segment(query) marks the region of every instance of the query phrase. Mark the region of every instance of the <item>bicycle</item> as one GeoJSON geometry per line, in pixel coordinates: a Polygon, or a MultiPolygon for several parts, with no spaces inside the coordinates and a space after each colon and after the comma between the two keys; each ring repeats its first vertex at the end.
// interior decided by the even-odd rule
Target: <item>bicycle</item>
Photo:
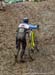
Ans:
{"type": "Polygon", "coordinates": [[[31,60],[34,60],[36,56],[36,52],[39,52],[39,49],[37,47],[38,41],[34,39],[36,39],[38,38],[35,38],[34,32],[32,30],[31,33],[30,37],[32,38],[29,39],[29,43],[28,46],[29,44],[28,49],[28,53],[31,60]]]}

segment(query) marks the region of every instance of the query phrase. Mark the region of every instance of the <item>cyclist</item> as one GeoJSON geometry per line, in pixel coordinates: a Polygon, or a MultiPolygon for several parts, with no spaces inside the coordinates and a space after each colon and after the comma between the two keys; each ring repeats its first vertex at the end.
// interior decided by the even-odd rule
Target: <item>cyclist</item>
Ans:
{"type": "Polygon", "coordinates": [[[20,48],[21,43],[22,45],[22,50],[20,56],[20,61],[23,61],[23,56],[25,52],[26,46],[26,35],[28,28],[29,30],[28,20],[29,22],[28,18],[24,18],[23,21],[23,23],[19,24],[17,31],[16,38],[16,48],[18,49],[17,56],[18,56],[20,48]]]}

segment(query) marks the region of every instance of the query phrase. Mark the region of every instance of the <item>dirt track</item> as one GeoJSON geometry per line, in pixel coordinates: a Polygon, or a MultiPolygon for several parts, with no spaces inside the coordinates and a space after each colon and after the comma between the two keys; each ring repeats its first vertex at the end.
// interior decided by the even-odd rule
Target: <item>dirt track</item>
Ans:
{"type": "Polygon", "coordinates": [[[39,2],[38,4],[33,2],[34,3],[30,2],[22,3],[16,3],[14,6],[13,4],[7,7],[7,10],[4,12],[0,11],[0,75],[55,75],[55,0],[49,0],[47,1],[39,2]],[[31,62],[27,61],[26,63],[20,63],[13,65],[14,61],[14,53],[16,53],[17,52],[15,46],[15,41],[16,31],[17,27],[20,22],[25,16],[29,16],[27,17],[30,18],[30,22],[34,24],[39,24],[40,26],[40,30],[38,33],[36,30],[36,34],[39,42],[38,46],[40,50],[40,52],[36,54],[36,58],[35,60],[31,62]]]}

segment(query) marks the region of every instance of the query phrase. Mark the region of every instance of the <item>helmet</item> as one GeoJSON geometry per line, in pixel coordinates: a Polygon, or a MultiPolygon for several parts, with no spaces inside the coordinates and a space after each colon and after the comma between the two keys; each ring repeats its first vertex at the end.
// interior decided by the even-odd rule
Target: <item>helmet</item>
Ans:
{"type": "Polygon", "coordinates": [[[23,19],[23,21],[24,23],[28,23],[29,19],[27,17],[23,19]]]}

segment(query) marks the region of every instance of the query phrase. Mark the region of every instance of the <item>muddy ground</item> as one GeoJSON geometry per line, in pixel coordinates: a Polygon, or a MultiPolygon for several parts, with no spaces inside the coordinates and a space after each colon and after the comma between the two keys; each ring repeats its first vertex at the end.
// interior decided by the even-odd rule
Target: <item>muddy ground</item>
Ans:
{"type": "Polygon", "coordinates": [[[35,3],[37,2],[33,3],[35,2],[23,2],[10,5],[9,5],[6,7],[6,11],[2,12],[4,11],[0,11],[0,75],[55,75],[55,0],[48,0],[46,1],[41,2],[35,3]],[[38,24],[40,25],[40,29],[38,32],[36,29],[36,33],[38,41],[38,45],[37,45],[39,49],[39,52],[36,52],[36,56],[34,61],[31,62],[27,59],[26,58],[27,62],[23,63],[17,63],[14,65],[13,63],[15,62],[14,55],[14,54],[18,53],[17,52],[15,45],[15,42],[16,30],[18,26],[18,25],[22,20],[22,19],[27,16],[30,20],[30,23],[35,24],[35,25],[38,24]]]}

